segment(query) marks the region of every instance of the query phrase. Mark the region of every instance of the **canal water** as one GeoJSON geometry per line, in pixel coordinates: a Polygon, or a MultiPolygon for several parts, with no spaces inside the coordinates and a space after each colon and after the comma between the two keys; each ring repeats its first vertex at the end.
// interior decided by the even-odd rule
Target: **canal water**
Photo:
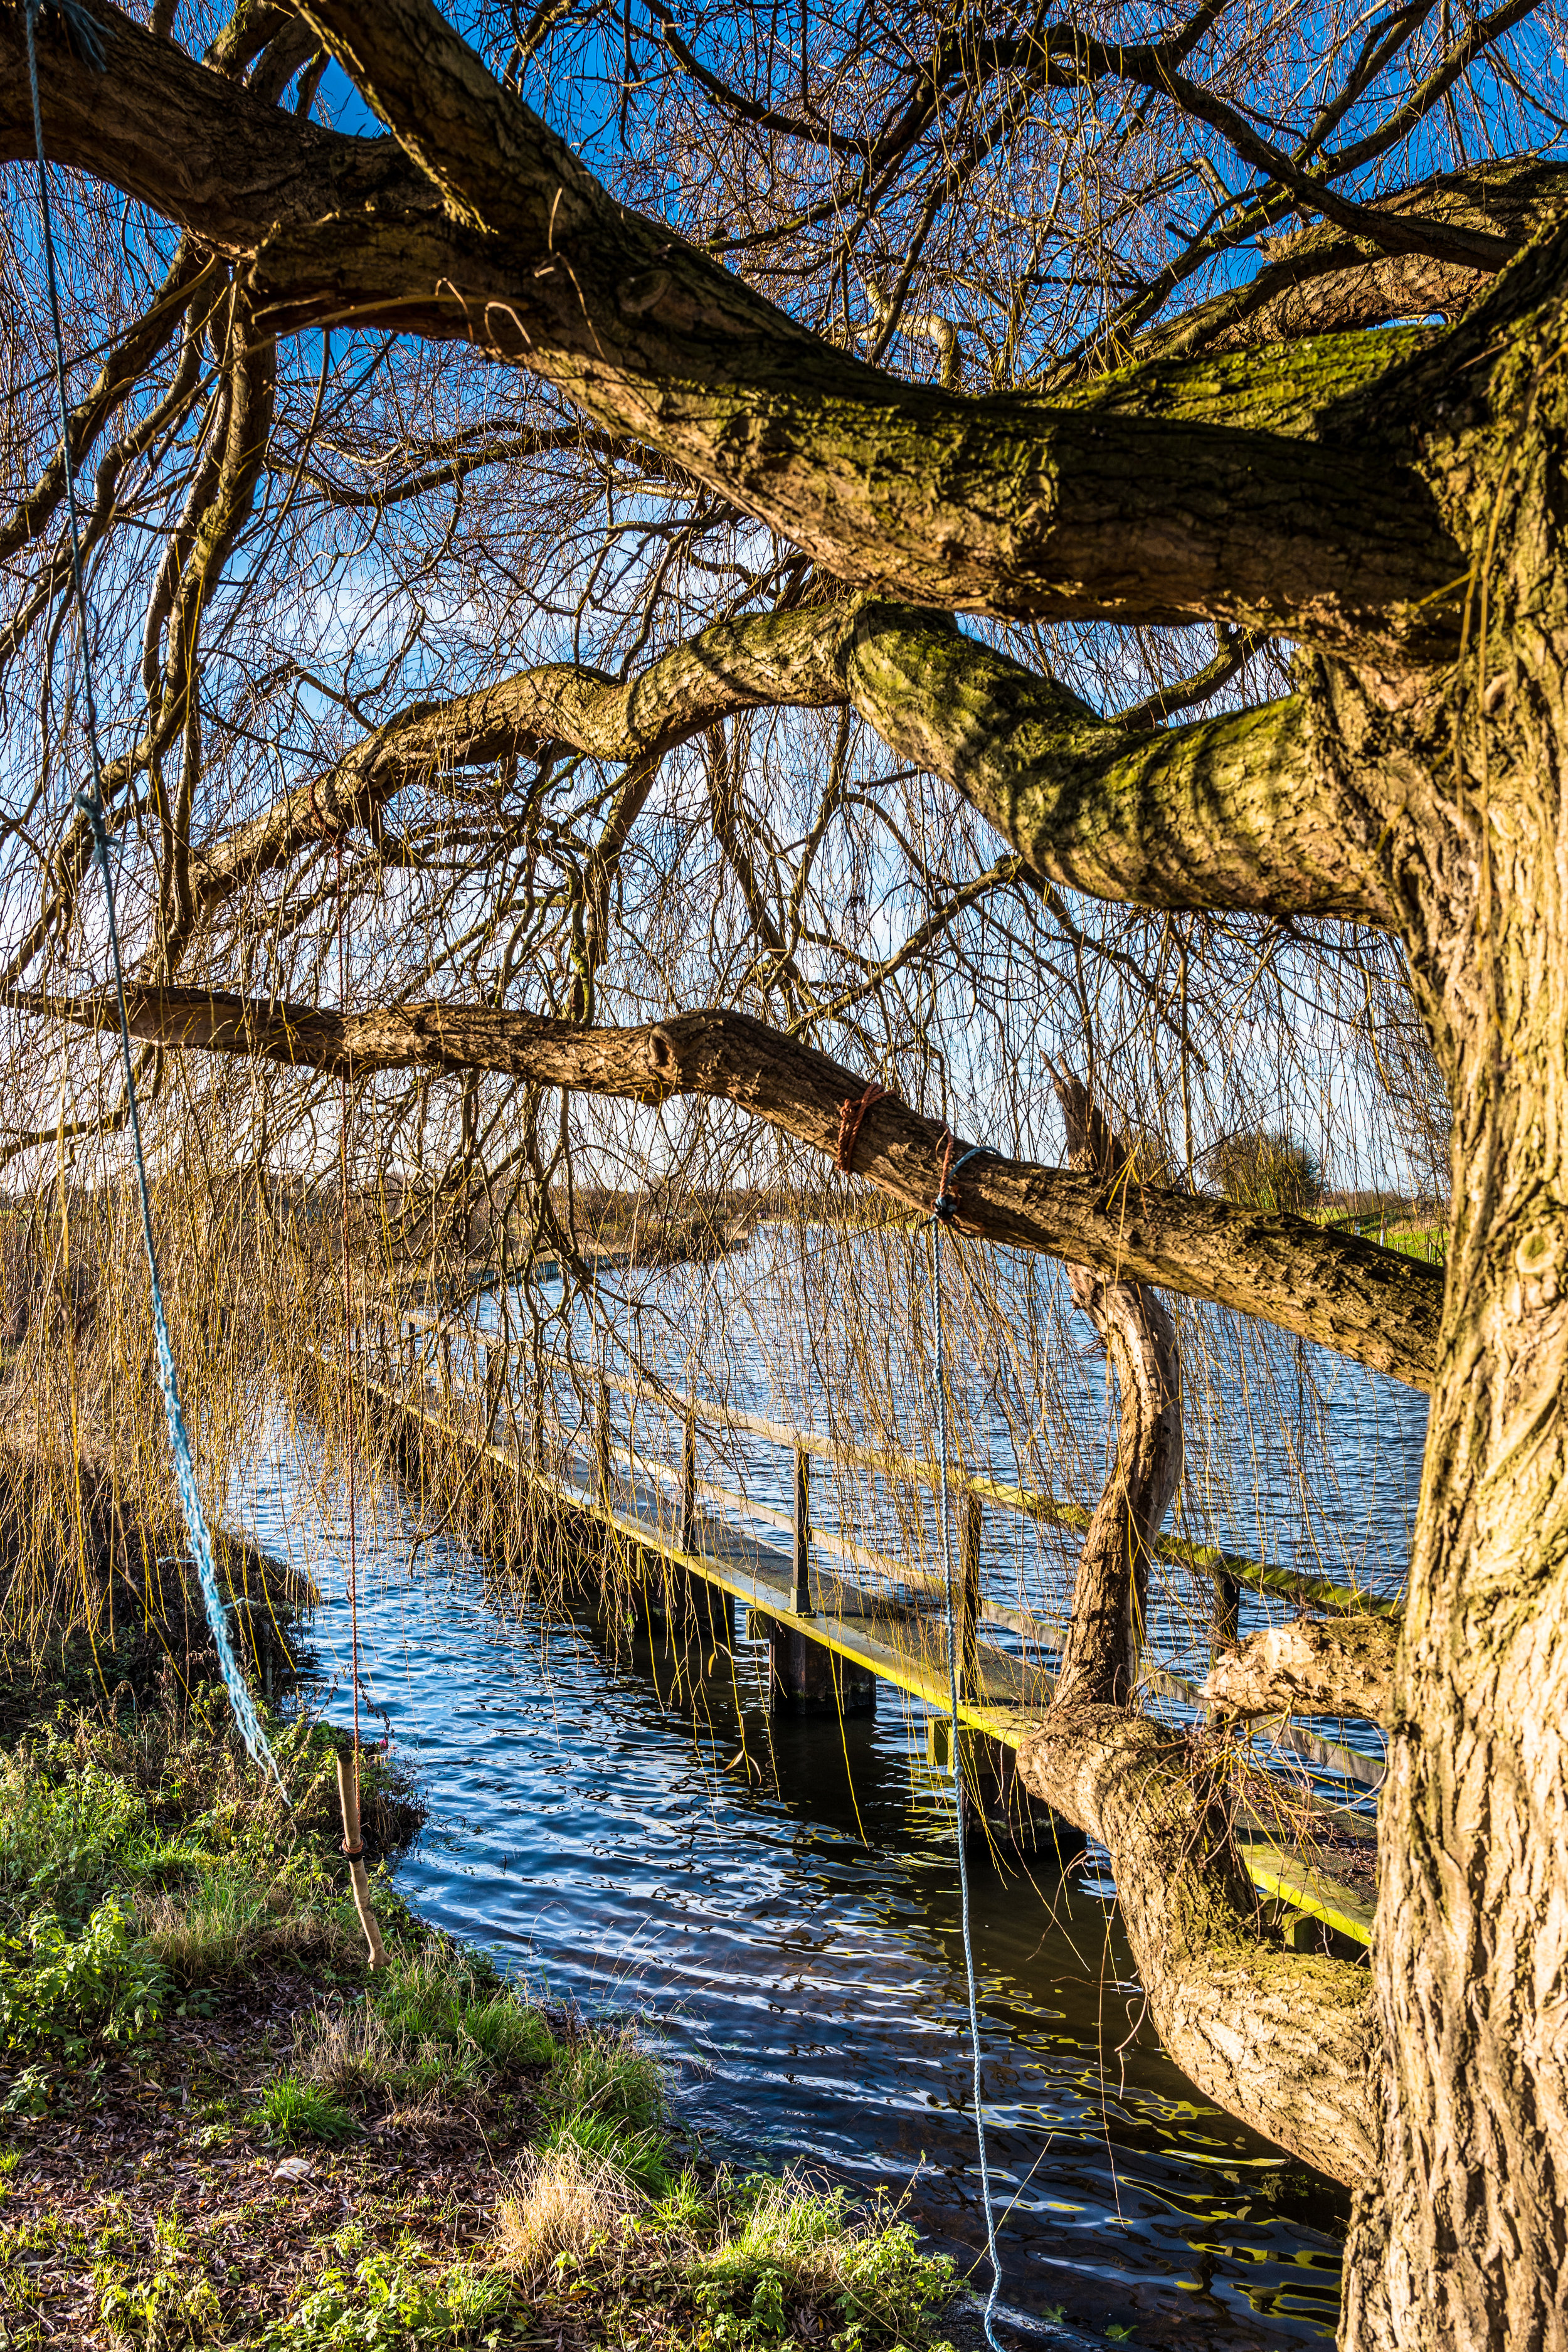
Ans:
{"type": "MultiPolygon", "coordinates": [[[[558,2000],[636,2017],[672,2063],[680,2119],[716,2153],[891,2193],[929,2239],[985,2281],[951,1797],[926,1760],[925,1710],[883,1685],[875,1717],[841,1722],[782,1719],[762,1705],[761,1649],[741,1638],[700,1668],[556,1607],[548,1617],[461,1545],[418,1524],[409,1499],[384,1488],[363,1499],[358,1527],[365,1721],[419,1778],[430,1822],[397,1874],[412,1905],[558,2000]]],[[[1065,1876],[974,1855],[973,1886],[986,2112],[1004,2272],[1003,2304],[1141,2346],[1274,2347],[1332,2338],[1346,2199],[1204,2101],[1159,2050],[1116,1918],[1113,1887],[1094,1851],[1065,1876]]],[[[326,1596],[312,1622],[315,1705],[345,1722],[350,1703],[344,1517],[306,1432],[279,1427],[230,1496],[229,1519],[314,1576],[326,1596]]],[[[1424,1401],[1329,1361],[1311,1365],[1331,1454],[1341,1548],[1381,1580],[1402,1545],[1418,1462],[1424,1401]]],[[[1250,1478],[1273,1492],[1274,1554],[1321,1566],[1328,1534],[1300,1512],[1290,1544],[1289,1473],[1254,1433],[1250,1478]]],[[[779,1401],[755,1378],[747,1395],[764,1410],[779,1401]]],[[[1194,1454],[1193,1485],[1215,1472],[1194,1454]]]]}

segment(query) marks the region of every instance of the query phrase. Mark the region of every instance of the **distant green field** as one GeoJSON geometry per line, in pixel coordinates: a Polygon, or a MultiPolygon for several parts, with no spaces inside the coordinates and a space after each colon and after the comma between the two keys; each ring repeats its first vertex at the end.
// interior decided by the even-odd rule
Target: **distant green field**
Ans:
{"type": "Polygon", "coordinates": [[[1449,1233],[1445,1222],[1420,1222],[1403,1215],[1397,1204],[1394,1208],[1349,1215],[1328,1206],[1309,1213],[1320,1223],[1379,1243],[1384,1246],[1429,1263],[1446,1263],[1449,1233]]]}
{"type": "Polygon", "coordinates": [[[1387,1228],[1382,1236],[1384,1246],[1432,1263],[1446,1263],[1449,1236],[1446,1224],[1387,1228]]]}

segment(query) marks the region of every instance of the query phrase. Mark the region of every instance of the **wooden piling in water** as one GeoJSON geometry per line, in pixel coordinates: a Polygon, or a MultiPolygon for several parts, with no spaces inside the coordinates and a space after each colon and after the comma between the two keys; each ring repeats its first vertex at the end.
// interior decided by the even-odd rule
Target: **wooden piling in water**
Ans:
{"type": "MultiPolygon", "coordinates": [[[[808,1458],[815,1453],[863,1464],[883,1475],[934,1484],[935,1465],[875,1454],[602,1371],[585,1450],[554,1423],[555,1443],[546,1445],[542,1368],[537,1367],[528,1438],[513,1452],[479,1427],[492,1391],[488,1377],[434,1396],[427,1365],[416,1380],[414,1320],[404,1334],[407,1373],[400,1394],[382,1389],[373,1402],[398,1442],[419,1454],[427,1433],[474,1449],[521,1494],[582,1515],[624,1546],[639,1573],[647,1629],[715,1651],[731,1643],[732,1608],[746,1605],[752,1636],[768,1640],[773,1703],[789,1713],[853,1714],[872,1709],[880,1678],[935,1710],[929,1735],[933,1763],[946,1755],[950,1728],[945,1632],[931,1603],[942,1598],[942,1579],[873,1551],[846,1533],[813,1536],[808,1458]],[[695,1427],[699,1419],[789,1447],[795,1458],[795,1510],[787,1514],[698,1477],[695,1427]],[[610,1388],[678,1409],[683,1421],[679,1471],[642,1459],[628,1440],[617,1455],[610,1441],[610,1388]],[[787,1553],[697,1509],[699,1493],[790,1530],[787,1553]],[[886,1588],[848,1580],[858,1570],[928,1597],[899,1603],[886,1588]],[[812,1570],[813,1549],[829,1552],[837,1565],[812,1570]]],[[[1016,1746],[1042,1722],[1052,1676],[1027,1651],[1021,1658],[979,1641],[981,1623],[999,1622],[1035,1644],[1060,1638],[1057,1622],[985,1597],[981,1572],[982,1503],[1064,1521],[1060,1506],[991,1480],[956,1473],[949,1483],[963,1499],[953,1596],[959,1641],[961,1738],[979,1743],[964,1767],[972,1832],[999,1848],[1069,1860],[1083,1841],[1051,1816],[1037,1819],[1016,1779],[1016,1746]]],[[[1373,1927],[1370,1902],[1357,1886],[1325,1874],[1304,1841],[1282,1849],[1260,1818],[1238,1823],[1242,1859],[1255,1884],[1274,1901],[1364,1947],[1373,1927]]],[[[1238,1623],[1240,1579],[1342,1607],[1388,1606],[1324,1581],[1184,1544],[1179,1553],[1215,1578],[1215,1639],[1238,1623]]],[[[1378,1778],[1375,1761],[1287,1722],[1268,1728],[1279,1743],[1368,1786],[1378,1778]]],[[[1342,1808],[1312,1802],[1331,1836],[1365,1839],[1372,1825],[1342,1808]]],[[[1196,1686],[1144,1661],[1146,1687],[1202,1706],[1196,1686]]],[[[462,1336],[477,1347],[505,1346],[467,1328],[462,1336]]]]}
{"type": "Polygon", "coordinates": [[[727,1592],[677,1565],[668,1564],[646,1579],[643,1613],[647,1630],[678,1641],[696,1641],[710,1649],[731,1647],[734,1633],[734,1603],[727,1592]]]}
{"type": "Polygon", "coordinates": [[[980,1496],[971,1493],[963,1498],[960,1533],[959,1591],[957,1597],[956,1627],[959,1690],[962,1696],[973,1697],[982,1688],[978,1652],[978,1632],[981,1601],[981,1554],[983,1507],[980,1496]]]}
{"type": "Polygon", "coordinates": [[[597,1402],[594,1431],[594,1466],[595,1496],[603,1505],[613,1501],[613,1480],[609,1425],[610,1409],[608,1382],[601,1377],[597,1385],[597,1402]]]}
{"type": "Polygon", "coordinates": [[[699,1533],[696,1487],[697,1480],[696,1458],[697,1427],[695,1412],[688,1412],[683,1424],[681,1478],[678,1540],[680,1550],[689,1552],[695,1549],[699,1533]]]}
{"type": "Polygon", "coordinates": [[[813,1612],[810,1593],[810,1481],[809,1457],[803,1448],[795,1447],[794,1458],[794,1499],[792,1606],[796,1614],[805,1616],[813,1612]]]}
{"type": "Polygon", "coordinates": [[[768,1642],[770,1654],[769,1680],[771,1705],[780,1712],[806,1716],[858,1716],[875,1711],[877,1677],[871,1667],[840,1654],[795,1624],[753,1609],[748,1612],[748,1637],[768,1642]]]}

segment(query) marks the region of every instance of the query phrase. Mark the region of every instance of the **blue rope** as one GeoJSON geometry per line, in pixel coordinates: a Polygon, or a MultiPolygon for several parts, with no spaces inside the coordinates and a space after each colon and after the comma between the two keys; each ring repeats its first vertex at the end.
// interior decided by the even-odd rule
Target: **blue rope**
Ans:
{"type": "Polygon", "coordinates": [[[953,1167],[942,1171],[941,1190],[930,1213],[932,1229],[931,1296],[938,1412],[940,1464],[939,1517],[944,1583],[951,1734],[951,1767],[955,1809],[962,1933],[973,2057],[973,2086],[979,2166],[988,2252],[994,2276],[983,2314],[984,2334],[993,2352],[1006,2352],[994,2333],[993,2315],[1003,2281],[989,2173],[985,2134],[980,2028],[972,1932],[960,1738],[958,1635],[949,1509],[949,1441],[944,1328],[941,1287],[942,1234],[959,1206],[956,1196],[948,1188],[954,1174],[986,1149],[977,1145],[966,1150],[953,1167]]]}
{"type": "MultiPolygon", "coordinates": [[[[93,682],[89,620],[80,559],[79,533],[60,310],[36,47],[36,23],[45,0],[25,0],[24,16],[37,163],[44,253],[51,315],[61,429],[73,595],[77,612],[90,766],[90,789],[73,794],[72,806],[89,823],[103,881],[112,973],[118,1008],[128,1118],[149,1273],[158,1376],[174,1463],[176,1485],[221,1672],[242,1737],[252,1759],[283,1785],[230,1642],[205,1516],[199,1495],[182,1408],[156,1256],[140,1124],[106,814],[102,794],[102,768],[93,682]]],[[[63,17],[74,48],[96,71],[105,69],[100,27],[70,0],[49,0],[63,17]]]]}

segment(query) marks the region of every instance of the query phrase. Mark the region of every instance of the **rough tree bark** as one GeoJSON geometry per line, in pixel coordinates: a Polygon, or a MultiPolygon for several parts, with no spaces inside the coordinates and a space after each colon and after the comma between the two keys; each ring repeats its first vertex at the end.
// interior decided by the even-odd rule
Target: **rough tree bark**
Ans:
{"type": "Polygon", "coordinates": [[[1391,1726],[1398,1633],[1386,1620],[1369,1618],[1347,1622],[1304,1618],[1257,1633],[1236,1652],[1215,1661],[1203,1685],[1203,1696],[1224,1713],[1243,1717],[1282,1712],[1340,1714],[1391,1726]]]}
{"type": "Polygon", "coordinates": [[[1019,1777],[1028,1790],[1109,1850],[1125,1928],[1156,2026],[1170,2054],[1202,2089],[1263,2135],[1363,2195],[1373,2194],[1377,2179],[1377,2093],[1382,2061],[1376,2006],[1365,1968],[1333,1957],[1289,1953],[1263,1927],[1257,1896],[1237,1864],[1224,1799],[1192,1746],[1133,1713],[1110,1706],[1054,1706],[1018,1752],[1019,1777]]]}
{"type": "MultiPolygon", "coordinates": [[[[1386,2056],[1378,2193],[1361,2199],[1347,2259],[1345,2342],[1356,2345],[1558,2347],[1568,2341],[1568,580],[1563,525],[1568,394],[1563,362],[1568,255],[1561,236],[1521,263],[1482,310],[1509,362],[1491,401],[1472,393],[1447,494],[1468,521],[1471,552],[1470,652],[1458,669],[1407,697],[1398,722],[1419,752],[1419,854],[1406,865],[1405,937],[1454,1102],[1453,1214],[1447,1302],[1394,1693],[1375,1960],[1386,2056]]],[[[1334,689],[1349,747],[1372,719],[1363,680],[1334,689]]]]}
{"type": "MultiPolygon", "coordinates": [[[[1181,1481],[1182,1419],[1179,1353],[1174,1325],[1158,1295],[1146,1284],[1115,1279],[1069,1260],[1068,1271],[1071,1297],[1101,1338],[1121,1396],[1119,1424],[1110,1471],[1076,1563],[1070,1618],[1055,1696],[1056,1705],[1131,1705],[1145,1619],[1152,1543],[1181,1481]]],[[[1054,1072],[1054,1084],[1064,1116],[1070,1165],[1093,1171],[1108,1187],[1139,1185],[1134,1155],[1119,1139],[1084,1084],[1070,1073],[1054,1072]]]]}

